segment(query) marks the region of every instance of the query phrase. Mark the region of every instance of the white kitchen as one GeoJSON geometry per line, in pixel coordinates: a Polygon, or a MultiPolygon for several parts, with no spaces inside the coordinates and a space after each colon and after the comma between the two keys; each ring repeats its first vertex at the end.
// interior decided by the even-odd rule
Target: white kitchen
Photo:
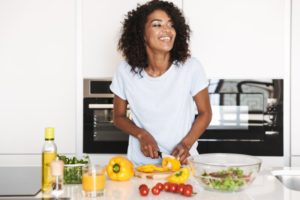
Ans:
{"type": "MultiPolygon", "coordinates": [[[[123,20],[127,13],[145,0],[129,0],[125,1],[115,0],[106,1],[100,0],[0,0],[0,91],[1,95],[0,106],[0,167],[41,166],[41,155],[44,142],[44,131],[46,127],[54,127],[58,154],[80,157],[88,154],[91,162],[106,165],[112,157],[121,154],[126,157],[126,153],[110,153],[106,151],[91,153],[84,150],[84,105],[85,91],[84,80],[111,80],[119,63],[123,60],[121,53],[117,50],[123,20]]],[[[286,188],[270,171],[277,169],[297,169],[300,165],[300,129],[297,121],[300,110],[300,81],[299,77],[300,71],[300,0],[172,0],[182,11],[191,29],[190,47],[192,56],[200,60],[210,80],[283,80],[282,131],[281,146],[268,144],[268,149],[280,149],[280,153],[272,154],[258,148],[251,154],[261,159],[262,163],[260,172],[250,187],[240,192],[232,193],[218,193],[204,190],[194,182],[197,194],[190,198],[200,199],[300,199],[300,192],[286,188]]],[[[144,180],[134,177],[132,182],[119,182],[112,186],[112,181],[107,180],[104,199],[140,199],[137,188],[140,183],[145,182],[151,185],[153,180],[144,180]],[[118,191],[122,197],[109,194],[118,191]],[[131,192],[127,194],[123,187],[131,192]]],[[[166,199],[186,198],[166,193],[156,196],[149,194],[149,198],[166,199]]],[[[69,190],[81,190],[80,186],[65,185],[66,193],[70,194],[69,190]]],[[[68,196],[77,199],[82,198],[72,194],[68,196]]],[[[235,153],[242,153],[237,149],[235,153]]]]}

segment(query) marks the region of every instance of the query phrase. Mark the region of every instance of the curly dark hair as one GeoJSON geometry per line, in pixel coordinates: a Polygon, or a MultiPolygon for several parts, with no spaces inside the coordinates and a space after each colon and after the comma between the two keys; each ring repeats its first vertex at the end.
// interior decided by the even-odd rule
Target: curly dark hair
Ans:
{"type": "Polygon", "coordinates": [[[173,3],[165,1],[157,0],[152,0],[142,5],[138,5],[136,9],[128,12],[123,23],[122,33],[118,43],[118,48],[122,53],[126,60],[131,66],[133,72],[137,73],[141,73],[142,70],[148,66],[148,62],[144,38],[144,34],[145,26],[147,18],[153,11],[157,10],[161,10],[166,12],[173,22],[176,33],[176,37],[174,43],[174,45],[170,53],[170,61],[172,64],[175,60],[175,64],[184,63],[188,57],[190,57],[189,43],[190,37],[190,30],[189,26],[186,22],[184,17],[181,11],[173,3]]]}

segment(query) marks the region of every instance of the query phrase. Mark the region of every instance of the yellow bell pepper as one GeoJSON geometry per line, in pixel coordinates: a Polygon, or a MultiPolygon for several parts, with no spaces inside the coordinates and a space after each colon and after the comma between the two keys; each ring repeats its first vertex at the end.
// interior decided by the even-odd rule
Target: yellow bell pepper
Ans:
{"type": "Polygon", "coordinates": [[[147,165],[143,165],[136,168],[138,171],[148,173],[155,172],[155,171],[159,172],[163,172],[168,171],[168,168],[159,167],[153,164],[145,164],[147,165]]]}
{"type": "Polygon", "coordinates": [[[163,168],[167,168],[172,171],[176,171],[180,169],[181,165],[179,160],[172,157],[164,157],[162,161],[162,166],[163,168]]]}
{"type": "Polygon", "coordinates": [[[185,183],[188,179],[190,175],[189,169],[185,167],[174,173],[168,177],[167,178],[168,182],[180,184],[178,183],[185,183]]]}
{"type": "Polygon", "coordinates": [[[110,160],[106,169],[107,173],[107,174],[111,180],[121,181],[125,181],[130,179],[133,177],[134,173],[134,167],[131,161],[130,162],[127,158],[120,156],[116,156],[111,159],[110,160]]]}

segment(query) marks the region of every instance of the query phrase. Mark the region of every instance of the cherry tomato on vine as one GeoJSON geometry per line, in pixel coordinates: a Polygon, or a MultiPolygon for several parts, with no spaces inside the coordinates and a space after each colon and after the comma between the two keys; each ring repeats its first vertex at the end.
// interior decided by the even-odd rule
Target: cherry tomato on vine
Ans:
{"type": "Polygon", "coordinates": [[[192,194],[192,189],[189,187],[184,187],[182,194],[185,196],[190,197],[192,194]]]}
{"type": "Polygon", "coordinates": [[[142,183],[139,187],[139,191],[141,196],[147,196],[149,192],[149,189],[147,185],[143,184],[142,183]]]}
{"type": "Polygon", "coordinates": [[[169,191],[172,192],[176,192],[178,185],[175,183],[171,183],[170,186],[169,191]]]}
{"type": "Polygon", "coordinates": [[[169,191],[170,187],[170,183],[168,182],[166,182],[162,185],[164,185],[164,189],[165,191],[169,191]]]}
{"type": "Polygon", "coordinates": [[[145,184],[141,184],[139,187],[139,190],[144,187],[148,188],[149,187],[145,184]]]}
{"type": "Polygon", "coordinates": [[[159,183],[156,184],[156,188],[157,186],[160,191],[164,190],[164,185],[163,184],[159,182],[159,183]]]}
{"type": "Polygon", "coordinates": [[[141,196],[147,196],[149,192],[149,189],[145,188],[141,188],[140,192],[141,196]]]}
{"type": "Polygon", "coordinates": [[[185,185],[186,184],[182,184],[182,183],[178,185],[176,191],[178,193],[183,193],[183,192],[185,185]]]}
{"type": "Polygon", "coordinates": [[[190,184],[186,184],[185,187],[190,188],[193,192],[193,186],[190,184]]]}
{"type": "Polygon", "coordinates": [[[153,195],[159,195],[160,193],[160,189],[156,186],[154,186],[151,190],[153,195]]]}

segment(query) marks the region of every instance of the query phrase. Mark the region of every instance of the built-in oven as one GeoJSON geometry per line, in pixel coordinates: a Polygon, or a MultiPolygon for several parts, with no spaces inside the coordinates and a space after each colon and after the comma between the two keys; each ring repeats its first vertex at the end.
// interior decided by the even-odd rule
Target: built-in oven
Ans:
{"type": "Polygon", "coordinates": [[[246,80],[234,79],[211,79],[209,85],[210,100],[213,112],[213,117],[210,125],[205,132],[199,139],[198,151],[202,153],[220,152],[237,153],[241,153],[262,156],[283,156],[283,79],[246,80]]]}
{"type": "MultiPolygon", "coordinates": [[[[198,153],[222,152],[240,153],[263,156],[283,156],[283,79],[261,79],[257,80],[235,79],[209,79],[209,92],[213,115],[211,123],[203,135],[198,139],[198,153]]],[[[113,125],[113,95],[109,88],[111,80],[84,79],[84,112],[83,149],[84,153],[127,153],[128,135],[124,133],[113,125]]],[[[128,108],[128,116],[130,119],[130,109],[128,108]]]]}
{"type": "Polygon", "coordinates": [[[83,122],[84,120],[83,127],[83,149],[84,153],[123,153],[127,152],[128,140],[128,135],[124,133],[117,128],[113,124],[113,95],[110,90],[109,87],[111,80],[101,79],[103,80],[84,79],[84,99],[83,106],[84,104],[83,112],[84,110],[83,122]]]}

